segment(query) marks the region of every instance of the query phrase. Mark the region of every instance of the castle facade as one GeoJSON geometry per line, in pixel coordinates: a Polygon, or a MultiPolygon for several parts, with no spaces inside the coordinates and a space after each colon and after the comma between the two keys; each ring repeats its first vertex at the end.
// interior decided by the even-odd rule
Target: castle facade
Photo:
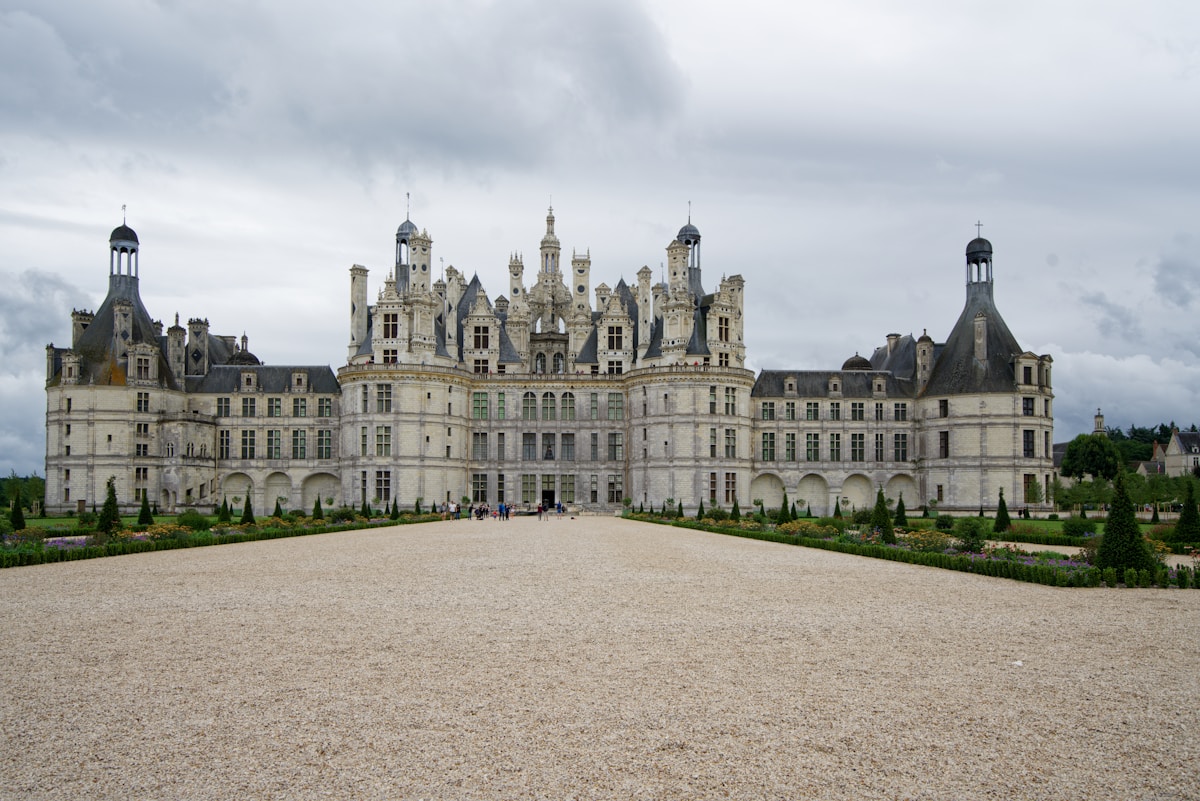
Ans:
{"type": "Polygon", "coordinates": [[[349,343],[345,365],[266,366],[248,350],[248,338],[216,335],[199,316],[164,329],[141,304],[138,235],[124,223],[110,235],[109,292],[96,312],[73,311],[71,347],[47,346],[46,505],[51,513],[82,510],[100,502],[110,475],[127,510],[146,497],[164,512],[250,501],[259,512],[275,507],[310,510],[319,497],[324,505],[434,504],[449,500],[526,505],[563,503],[567,508],[608,512],[632,505],[745,506],[760,498],[769,508],[787,497],[819,514],[872,505],[877,488],[911,508],[931,502],[948,511],[993,508],[1003,490],[1008,503],[1039,508],[1053,474],[1051,356],[1023,352],[993,303],[993,246],[978,237],[966,249],[966,303],[945,341],[892,333],[869,357],[854,355],[835,370],[746,370],[744,278],[733,274],[706,291],[702,276],[700,231],[689,221],[668,245],[664,281],[643,266],[634,284],[592,285],[590,252],[574,251],[566,262],[550,209],[530,287],[521,255],[509,257],[507,294],[490,299],[476,276],[469,280],[452,267],[433,281],[432,237],[406,218],[396,233],[395,259],[371,303],[367,267],[350,267],[349,343]]]}

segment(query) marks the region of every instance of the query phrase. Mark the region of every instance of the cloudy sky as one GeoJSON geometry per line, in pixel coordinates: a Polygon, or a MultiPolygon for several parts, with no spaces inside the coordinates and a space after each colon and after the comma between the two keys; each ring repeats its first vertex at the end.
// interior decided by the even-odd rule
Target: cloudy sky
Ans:
{"type": "Polygon", "coordinates": [[[509,253],[535,254],[551,198],[564,249],[591,250],[594,284],[631,281],[642,264],[657,268],[689,209],[702,234],[705,284],[734,273],[746,278],[748,355],[752,369],[830,369],[883,343],[889,331],[945,338],[963,306],[964,248],[979,221],[994,246],[996,304],[1024,349],[1055,358],[1056,441],[1090,430],[1097,406],[1111,425],[1199,422],[1200,240],[1200,4],[1156,0],[1139,2],[810,2],[631,0],[274,1],[0,0],[0,409],[0,471],[43,470],[45,344],[69,345],[71,308],[95,309],[107,287],[107,239],[124,205],[141,241],[141,293],[149,312],[161,320],[207,316],[215,332],[249,336],[251,350],[268,364],[343,364],[348,338],[349,266],[371,267],[372,293],[381,283],[410,192],[412,219],[432,234],[436,258],[482,280],[492,299],[505,291],[509,253]]]}

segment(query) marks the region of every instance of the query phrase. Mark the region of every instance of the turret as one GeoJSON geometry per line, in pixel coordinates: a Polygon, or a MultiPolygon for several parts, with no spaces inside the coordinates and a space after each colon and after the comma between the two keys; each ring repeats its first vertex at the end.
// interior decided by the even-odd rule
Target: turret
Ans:
{"type": "Polygon", "coordinates": [[[354,265],[350,268],[351,284],[350,292],[351,306],[350,315],[351,333],[348,358],[352,360],[367,338],[368,318],[367,283],[368,269],[360,265],[354,265]]]}
{"type": "Polygon", "coordinates": [[[548,210],[546,221],[547,228],[545,236],[541,239],[540,254],[540,274],[557,275],[560,271],[560,258],[561,248],[559,240],[554,231],[555,217],[554,217],[552,205],[548,210]]]}
{"type": "Polygon", "coordinates": [[[590,251],[583,255],[573,254],[572,263],[572,292],[574,303],[574,314],[579,315],[590,315],[591,308],[589,304],[590,288],[590,251]]]}
{"type": "Polygon", "coordinates": [[[187,347],[189,361],[186,369],[187,375],[207,375],[210,365],[209,342],[209,321],[205,319],[191,318],[188,325],[189,341],[187,347]]]}
{"type": "Polygon", "coordinates": [[[167,334],[167,359],[169,367],[177,382],[182,384],[185,376],[186,364],[186,349],[185,345],[186,331],[179,323],[179,315],[176,313],[174,325],[169,328],[167,334]]]}

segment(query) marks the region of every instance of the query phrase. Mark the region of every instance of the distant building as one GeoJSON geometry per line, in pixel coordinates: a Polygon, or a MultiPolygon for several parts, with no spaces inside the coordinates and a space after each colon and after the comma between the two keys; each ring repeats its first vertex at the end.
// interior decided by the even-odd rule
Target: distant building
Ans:
{"type": "Polygon", "coordinates": [[[371,303],[366,267],[350,268],[350,338],[346,365],[265,366],[249,351],[247,337],[212,335],[206,318],[164,328],[146,312],[139,295],[139,241],[126,224],[111,233],[109,294],[96,312],[73,311],[71,347],[47,347],[47,508],[57,513],[97,504],[111,475],[127,509],[146,496],[166,511],[252,499],[256,509],[312,507],[315,502],[353,505],[457,500],[524,505],[553,502],[596,511],[618,510],[627,497],[634,505],[747,506],[756,498],[777,506],[784,494],[818,514],[872,505],[877,487],[913,508],[934,500],[942,510],[994,508],[1002,489],[1009,503],[1048,508],[1025,500],[1052,483],[1052,357],[1023,351],[993,304],[993,246],[979,237],[966,247],[966,306],[945,341],[892,333],[869,357],[856,355],[832,370],[765,370],[757,376],[745,369],[743,277],[729,275],[708,292],[701,278],[701,232],[689,221],[667,246],[667,276],[658,283],[644,266],[634,284],[592,285],[590,252],[574,251],[566,263],[549,211],[532,286],[526,287],[523,257],[510,256],[508,295],[490,299],[476,276],[469,280],[452,267],[433,281],[431,236],[407,219],[397,229],[395,259],[371,303]]]}

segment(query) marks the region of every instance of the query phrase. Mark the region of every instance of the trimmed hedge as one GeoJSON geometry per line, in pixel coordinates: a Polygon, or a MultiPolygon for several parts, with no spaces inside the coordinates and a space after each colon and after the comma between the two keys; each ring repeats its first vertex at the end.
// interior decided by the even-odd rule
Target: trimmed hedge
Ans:
{"type": "Polygon", "coordinates": [[[250,531],[238,531],[218,536],[206,531],[193,533],[189,536],[155,540],[122,540],[99,545],[88,545],[72,548],[44,547],[40,549],[0,550],[0,569],[157,551],[238,543],[303,536],[341,531],[440,521],[440,516],[427,515],[406,519],[325,525],[302,529],[270,529],[250,531]]]}

